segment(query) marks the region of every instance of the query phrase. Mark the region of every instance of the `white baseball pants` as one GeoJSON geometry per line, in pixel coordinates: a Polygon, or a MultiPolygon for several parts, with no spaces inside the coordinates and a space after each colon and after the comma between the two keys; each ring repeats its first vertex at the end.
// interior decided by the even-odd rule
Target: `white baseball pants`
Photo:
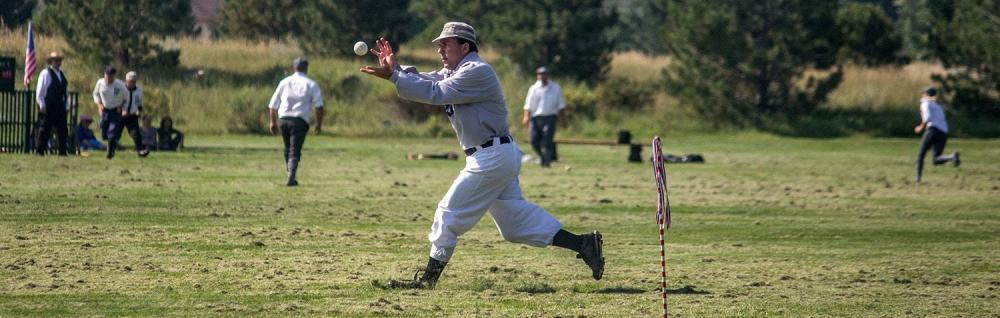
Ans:
{"type": "Polygon", "coordinates": [[[525,200],[520,189],[518,177],[521,165],[521,152],[514,142],[499,145],[499,140],[494,140],[494,146],[483,149],[466,158],[466,165],[455,180],[447,193],[439,203],[428,238],[431,243],[430,257],[443,262],[449,261],[458,242],[458,237],[475,226],[488,209],[501,235],[505,240],[537,247],[543,247],[551,245],[553,237],[562,227],[561,223],[542,208],[525,200]]]}

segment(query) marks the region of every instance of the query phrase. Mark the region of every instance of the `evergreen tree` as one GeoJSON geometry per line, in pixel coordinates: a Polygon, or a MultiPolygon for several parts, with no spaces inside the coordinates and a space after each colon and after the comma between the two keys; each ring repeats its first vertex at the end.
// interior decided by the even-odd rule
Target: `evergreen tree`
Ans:
{"type": "Polygon", "coordinates": [[[613,44],[616,51],[627,51],[632,50],[650,54],[662,54],[667,52],[663,41],[650,40],[658,27],[663,24],[667,14],[662,4],[654,0],[622,0],[620,1],[611,1],[615,9],[619,14],[619,18],[616,24],[608,30],[609,38],[614,39],[613,44]]]}
{"type": "Polygon", "coordinates": [[[884,16],[868,7],[848,7],[846,14],[865,13],[862,17],[838,17],[840,2],[821,0],[772,0],[752,1],[730,0],[662,0],[668,12],[667,21],[660,32],[672,59],[665,73],[666,86],[670,93],[704,117],[715,120],[719,123],[760,124],[760,120],[773,118],[777,115],[796,116],[810,111],[826,100],[827,95],[837,87],[843,78],[842,63],[859,62],[870,65],[898,62],[900,46],[884,16]]]}
{"type": "Polygon", "coordinates": [[[281,40],[290,35],[298,34],[298,28],[296,18],[304,1],[300,0],[243,0],[239,1],[226,1],[218,13],[217,20],[218,30],[221,35],[245,39],[253,41],[281,40]]]}
{"type": "Polygon", "coordinates": [[[499,0],[488,0],[473,2],[454,0],[417,0],[411,10],[427,21],[430,28],[439,30],[444,21],[461,21],[469,23],[481,34],[480,42],[498,49],[523,69],[532,70],[539,65],[547,65],[553,73],[569,76],[590,83],[603,79],[610,63],[610,54],[614,46],[606,31],[617,22],[617,15],[613,7],[606,7],[601,0],[540,0],[522,1],[515,5],[499,0]]]}
{"type": "Polygon", "coordinates": [[[174,67],[179,64],[179,50],[165,50],[152,38],[175,34],[191,29],[190,1],[186,0],[137,0],[125,1],[103,0],[74,1],[66,0],[57,1],[49,0],[42,11],[38,27],[46,32],[62,35],[72,50],[90,63],[105,64],[113,61],[124,67],[135,68],[140,66],[155,65],[159,67],[174,67]]]}
{"type": "Polygon", "coordinates": [[[928,36],[934,17],[931,13],[928,6],[928,0],[898,0],[898,6],[899,18],[896,22],[899,31],[903,39],[904,51],[906,55],[918,60],[926,60],[928,57],[928,36]]]}
{"type": "Polygon", "coordinates": [[[841,7],[837,15],[837,24],[843,43],[838,54],[839,61],[871,66],[890,64],[902,64],[909,61],[902,56],[903,43],[902,38],[896,30],[894,24],[882,8],[871,4],[849,3],[841,7]]]}
{"type": "Polygon", "coordinates": [[[944,74],[935,75],[934,80],[939,83],[950,98],[952,107],[973,116],[985,116],[1000,117],[1000,43],[1000,0],[929,0],[930,11],[934,18],[928,37],[930,55],[941,62],[949,70],[944,74]]]}
{"type": "Polygon", "coordinates": [[[317,0],[306,0],[296,19],[300,46],[308,55],[334,55],[353,56],[353,43],[360,40],[366,41],[370,46],[378,37],[385,37],[397,44],[407,41],[411,36],[423,28],[422,24],[407,11],[409,4],[408,0],[389,1],[317,0]]]}
{"type": "Polygon", "coordinates": [[[10,29],[14,28],[26,23],[28,19],[32,16],[33,11],[37,5],[37,0],[5,0],[0,2],[0,25],[10,29]]]}
{"type": "Polygon", "coordinates": [[[409,4],[409,0],[388,1],[318,0],[280,0],[276,1],[254,0],[226,2],[220,14],[220,33],[227,36],[257,41],[280,40],[290,36],[294,37],[306,54],[323,56],[338,55],[353,55],[352,43],[361,40],[371,43],[379,37],[391,38],[395,42],[404,42],[415,32],[422,29],[423,25],[407,11],[409,4]]]}
{"type": "Polygon", "coordinates": [[[835,26],[836,2],[821,0],[774,0],[752,1],[730,0],[667,0],[668,21],[661,33],[673,60],[666,73],[666,82],[669,92],[691,106],[704,117],[748,125],[747,120],[759,119],[758,114],[799,113],[810,110],[838,85],[842,78],[842,73],[836,64],[836,55],[840,42],[835,26]],[[807,74],[806,70],[829,71],[807,74]]]}

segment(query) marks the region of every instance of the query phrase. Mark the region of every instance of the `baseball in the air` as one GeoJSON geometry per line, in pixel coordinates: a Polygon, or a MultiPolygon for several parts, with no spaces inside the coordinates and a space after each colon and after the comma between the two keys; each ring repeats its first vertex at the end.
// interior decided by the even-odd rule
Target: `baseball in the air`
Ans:
{"type": "Polygon", "coordinates": [[[362,41],[360,41],[354,44],[354,51],[356,55],[361,56],[365,55],[368,51],[368,47],[366,43],[362,41]]]}

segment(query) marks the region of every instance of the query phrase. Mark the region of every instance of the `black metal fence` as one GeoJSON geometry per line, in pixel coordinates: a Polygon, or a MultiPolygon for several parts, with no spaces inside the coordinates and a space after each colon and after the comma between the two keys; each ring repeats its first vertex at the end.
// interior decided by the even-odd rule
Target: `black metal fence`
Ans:
{"type": "MultiPolygon", "coordinates": [[[[35,139],[38,129],[38,106],[35,100],[35,90],[25,91],[0,91],[0,152],[31,153],[35,148],[35,139]]],[[[68,141],[67,149],[72,153],[79,154],[78,142],[76,136],[76,126],[79,110],[79,93],[70,91],[68,98],[70,109],[67,115],[68,141]]],[[[48,151],[55,152],[54,146],[48,151]]],[[[55,142],[54,137],[51,142],[55,142]]]]}

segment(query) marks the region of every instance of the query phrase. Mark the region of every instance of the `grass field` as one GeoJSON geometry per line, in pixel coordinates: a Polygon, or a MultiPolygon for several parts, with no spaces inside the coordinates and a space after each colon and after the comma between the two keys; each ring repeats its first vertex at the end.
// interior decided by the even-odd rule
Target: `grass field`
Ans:
{"type": "MultiPolygon", "coordinates": [[[[435,205],[461,167],[462,161],[405,161],[406,152],[457,151],[454,139],[360,139],[311,136],[306,144],[299,188],[284,188],[278,138],[245,136],[189,136],[189,149],[176,153],[155,153],[143,161],[126,152],[111,162],[98,155],[65,159],[0,153],[0,316],[259,316],[648,317],[658,314],[658,238],[654,219],[655,189],[649,164],[627,164],[625,149],[596,146],[561,146],[559,163],[547,171],[527,163],[520,174],[525,196],[545,207],[575,233],[599,228],[605,234],[607,267],[604,281],[593,282],[585,265],[566,250],[531,248],[502,241],[488,216],[463,239],[437,290],[400,291],[377,289],[372,281],[408,277],[427,260],[427,233],[435,205]]],[[[948,149],[963,151],[961,168],[928,166],[923,185],[911,183],[916,140],[857,138],[814,140],[741,133],[667,136],[664,150],[676,154],[699,152],[708,163],[667,166],[674,221],[667,240],[671,310],[674,317],[892,316],[994,317],[1000,315],[1000,164],[1000,143],[996,140],[951,140],[948,149]]]]}

